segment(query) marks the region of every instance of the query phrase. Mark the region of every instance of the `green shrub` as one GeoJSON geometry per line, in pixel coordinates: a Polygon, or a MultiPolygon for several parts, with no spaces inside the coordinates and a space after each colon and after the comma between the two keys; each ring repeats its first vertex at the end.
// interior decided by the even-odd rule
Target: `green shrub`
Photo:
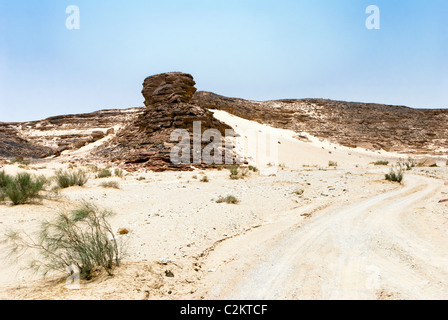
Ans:
{"type": "Polygon", "coordinates": [[[386,180],[390,181],[395,182],[401,183],[404,177],[403,167],[399,166],[395,168],[393,168],[391,169],[389,174],[386,174],[385,176],[386,180]]]}
{"type": "Polygon", "coordinates": [[[238,168],[240,167],[236,166],[229,166],[228,169],[230,171],[230,175],[238,175],[238,168]]]}
{"type": "Polygon", "coordinates": [[[248,168],[250,171],[257,172],[259,171],[257,167],[251,165],[250,164],[248,168]]]}
{"type": "Polygon", "coordinates": [[[55,179],[58,186],[58,187],[62,188],[66,188],[74,186],[83,186],[87,183],[88,179],[87,174],[84,170],[78,169],[80,170],[67,171],[61,170],[57,170],[55,179]]]}
{"type": "Polygon", "coordinates": [[[19,173],[14,177],[10,177],[2,172],[0,180],[1,188],[1,194],[0,198],[4,201],[8,197],[13,204],[14,205],[18,205],[27,203],[30,199],[37,198],[39,193],[47,182],[46,178],[42,176],[38,177],[33,177],[27,173],[19,173]]]}
{"type": "Polygon", "coordinates": [[[106,168],[107,169],[102,169],[97,173],[96,178],[100,179],[103,178],[107,178],[112,176],[112,172],[110,170],[106,168]]]}
{"type": "Polygon", "coordinates": [[[67,272],[67,268],[74,265],[79,269],[81,277],[90,280],[92,271],[97,267],[103,267],[111,276],[114,267],[119,265],[122,253],[122,249],[115,236],[108,219],[113,213],[109,211],[101,211],[95,206],[85,202],[77,209],[67,214],[62,212],[52,221],[42,223],[36,239],[30,237],[11,230],[6,236],[5,242],[9,245],[10,253],[20,257],[25,255],[28,250],[35,249],[40,257],[31,263],[30,267],[36,271],[40,271],[46,274],[51,271],[67,272]]]}
{"type": "Polygon", "coordinates": [[[406,160],[408,161],[400,161],[398,164],[398,165],[403,167],[408,171],[412,170],[412,168],[416,167],[417,164],[415,159],[414,159],[410,157],[406,160]]]}
{"type": "Polygon", "coordinates": [[[11,176],[8,175],[4,172],[6,171],[1,171],[0,174],[0,188],[2,188],[6,186],[11,183],[12,179],[11,176]]]}
{"type": "Polygon", "coordinates": [[[219,203],[236,204],[238,204],[240,202],[236,197],[232,195],[229,195],[225,197],[220,196],[218,200],[215,202],[219,203]]]}

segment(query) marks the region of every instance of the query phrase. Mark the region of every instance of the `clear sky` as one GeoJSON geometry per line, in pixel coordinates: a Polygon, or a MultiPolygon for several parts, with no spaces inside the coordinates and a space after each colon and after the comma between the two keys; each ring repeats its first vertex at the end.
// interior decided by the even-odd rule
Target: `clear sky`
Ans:
{"type": "Polygon", "coordinates": [[[143,105],[142,84],[145,77],[162,72],[181,71],[194,75],[199,90],[210,91],[227,96],[256,100],[291,98],[322,98],[403,105],[419,108],[448,108],[448,0],[185,0],[131,0],[125,1],[103,0],[0,0],[0,121],[21,121],[36,120],[56,115],[89,112],[107,108],[123,108],[143,105]],[[80,30],[66,29],[66,7],[74,4],[80,8],[80,30]],[[380,10],[380,30],[368,30],[365,25],[368,5],[377,5],[380,10]]]}

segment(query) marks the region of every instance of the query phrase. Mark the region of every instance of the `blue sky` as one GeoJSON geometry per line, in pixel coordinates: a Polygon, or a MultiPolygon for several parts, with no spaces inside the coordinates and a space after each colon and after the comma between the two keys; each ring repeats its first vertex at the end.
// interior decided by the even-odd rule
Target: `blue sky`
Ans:
{"type": "Polygon", "coordinates": [[[104,0],[0,0],[0,121],[29,121],[62,114],[89,112],[107,108],[123,108],[143,105],[142,84],[145,77],[162,72],[179,71],[190,73],[194,76],[199,90],[205,90],[228,96],[257,100],[292,98],[322,98],[403,105],[420,108],[448,108],[448,0],[337,0],[167,0],[163,1],[141,0],[118,1],[104,0]],[[380,7],[381,30],[369,30],[365,27],[366,9],[370,4],[380,7]],[[80,30],[67,30],[65,23],[68,16],[65,11],[70,4],[80,8],[80,30]]]}

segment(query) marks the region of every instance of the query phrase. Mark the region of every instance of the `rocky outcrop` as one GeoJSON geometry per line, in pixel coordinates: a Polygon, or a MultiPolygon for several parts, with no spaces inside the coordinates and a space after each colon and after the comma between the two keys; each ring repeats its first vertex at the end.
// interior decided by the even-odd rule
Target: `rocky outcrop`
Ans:
{"type": "Polygon", "coordinates": [[[19,123],[0,123],[0,157],[9,158],[20,156],[26,158],[39,158],[53,156],[58,156],[64,151],[76,150],[95,142],[115,132],[115,127],[122,127],[136,119],[143,110],[143,108],[120,109],[103,110],[91,113],[72,115],[57,116],[38,121],[19,123]]]}
{"type": "Polygon", "coordinates": [[[189,74],[177,72],[170,72],[149,77],[144,80],[142,93],[145,99],[145,105],[148,107],[160,104],[183,103],[189,103],[196,91],[194,78],[189,74]]]}
{"type": "Polygon", "coordinates": [[[17,128],[17,124],[13,123],[2,123],[0,126],[0,157],[5,158],[42,158],[47,156],[53,154],[54,150],[51,148],[36,144],[21,137],[17,128]]]}
{"type": "MultiPolygon", "coordinates": [[[[171,149],[176,144],[170,141],[172,132],[177,129],[186,129],[193,141],[194,121],[201,121],[201,134],[208,129],[217,129],[224,138],[225,130],[231,128],[214,118],[212,112],[203,107],[190,102],[196,90],[194,81],[192,76],[184,73],[168,73],[149,77],[144,81],[142,93],[145,99],[146,109],[140,114],[136,120],[128,124],[124,129],[117,133],[117,137],[103,145],[95,151],[96,155],[123,163],[122,165],[128,169],[143,167],[155,171],[178,170],[190,170],[193,163],[193,156],[191,152],[190,164],[174,164],[171,160],[171,149]]],[[[196,163],[194,167],[208,167],[202,163],[196,163]]],[[[211,143],[203,141],[202,148],[211,143]]],[[[222,146],[225,140],[221,140],[222,146]]]]}

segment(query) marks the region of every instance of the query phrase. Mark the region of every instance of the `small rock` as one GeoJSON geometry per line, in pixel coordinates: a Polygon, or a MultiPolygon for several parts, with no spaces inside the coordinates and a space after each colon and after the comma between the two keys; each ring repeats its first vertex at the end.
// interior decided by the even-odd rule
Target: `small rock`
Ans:
{"type": "Polygon", "coordinates": [[[169,270],[166,270],[165,272],[165,276],[171,278],[175,277],[174,276],[173,272],[169,270]]]}
{"type": "Polygon", "coordinates": [[[120,235],[126,235],[130,233],[130,230],[126,228],[122,228],[118,229],[117,233],[120,235]]]}
{"type": "Polygon", "coordinates": [[[424,158],[424,159],[420,161],[417,165],[417,167],[437,167],[437,164],[433,159],[429,158],[424,158]]]}

